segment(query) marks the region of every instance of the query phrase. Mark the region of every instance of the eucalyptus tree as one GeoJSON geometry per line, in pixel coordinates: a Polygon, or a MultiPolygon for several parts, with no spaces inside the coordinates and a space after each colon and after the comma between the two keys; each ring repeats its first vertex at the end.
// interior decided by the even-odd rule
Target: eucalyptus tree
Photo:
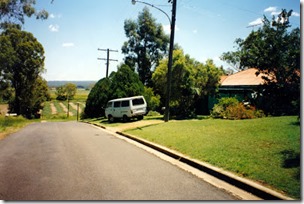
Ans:
{"type": "Polygon", "coordinates": [[[38,11],[35,8],[36,1],[34,0],[1,0],[0,3],[0,27],[7,27],[13,24],[17,25],[24,24],[25,20],[25,17],[30,17],[35,16],[37,20],[38,19],[44,19],[48,18],[48,13],[46,10],[42,10],[38,11]]]}
{"type": "Polygon", "coordinates": [[[158,66],[159,62],[163,57],[165,55],[168,48],[169,38],[164,32],[162,25],[157,23],[156,20],[149,11],[149,9],[145,7],[142,12],[140,12],[136,21],[129,19],[125,21],[124,26],[125,34],[128,39],[122,47],[122,53],[125,54],[125,64],[137,71],[137,72],[142,83],[145,85],[151,86],[151,81],[153,70],[158,66]]]}

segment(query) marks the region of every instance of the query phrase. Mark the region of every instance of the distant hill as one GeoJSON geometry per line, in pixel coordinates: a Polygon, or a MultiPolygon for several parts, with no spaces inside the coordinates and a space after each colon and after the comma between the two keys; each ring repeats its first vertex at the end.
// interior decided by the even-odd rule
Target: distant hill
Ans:
{"type": "Polygon", "coordinates": [[[78,88],[82,88],[87,89],[92,88],[92,86],[97,82],[95,81],[47,81],[48,86],[51,87],[57,87],[62,86],[68,83],[72,83],[76,85],[78,88]]]}

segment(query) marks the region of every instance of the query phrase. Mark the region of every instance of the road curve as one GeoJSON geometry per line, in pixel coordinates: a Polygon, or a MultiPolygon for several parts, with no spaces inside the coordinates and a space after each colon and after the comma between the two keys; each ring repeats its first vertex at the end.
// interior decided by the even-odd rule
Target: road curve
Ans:
{"type": "Polygon", "coordinates": [[[50,122],[33,124],[10,136],[0,142],[0,200],[235,200],[236,198],[224,191],[220,190],[189,173],[137,147],[102,130],[83,123],[69,122],[50,122]]]}

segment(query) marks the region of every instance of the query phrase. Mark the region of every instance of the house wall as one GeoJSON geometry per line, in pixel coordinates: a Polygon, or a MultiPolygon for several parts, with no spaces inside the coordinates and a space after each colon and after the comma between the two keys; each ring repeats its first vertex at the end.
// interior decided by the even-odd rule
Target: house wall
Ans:
{"type": "Polygon", "coordinates": [[[252,95],[254,93],[258,86],[221,86],[219,89],[219,94],[218,92],[217,96],[209,96],[208,101],[208,108],[209,114],[212,109],[213,109],[214,105],[218,103],[218,101],[222,98],[229,97],[233,97],[237,98],[240,102],[245,101],[251,101],[251,103],[254,99],[252,95]]]}

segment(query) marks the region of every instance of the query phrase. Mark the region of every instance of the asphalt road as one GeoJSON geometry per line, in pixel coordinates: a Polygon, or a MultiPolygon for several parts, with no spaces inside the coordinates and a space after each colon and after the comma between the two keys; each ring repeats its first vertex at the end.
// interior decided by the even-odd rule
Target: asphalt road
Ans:
{"type": "Polygon", "coordinates": [[[209,184],[189,173],[163,160],[148,152],[91,125],[73,122],[57,123],[50,123],[35,123],[8,137],[0,142],[0,200],[235,200],[236,198],[225,192],[209,184]]]}

